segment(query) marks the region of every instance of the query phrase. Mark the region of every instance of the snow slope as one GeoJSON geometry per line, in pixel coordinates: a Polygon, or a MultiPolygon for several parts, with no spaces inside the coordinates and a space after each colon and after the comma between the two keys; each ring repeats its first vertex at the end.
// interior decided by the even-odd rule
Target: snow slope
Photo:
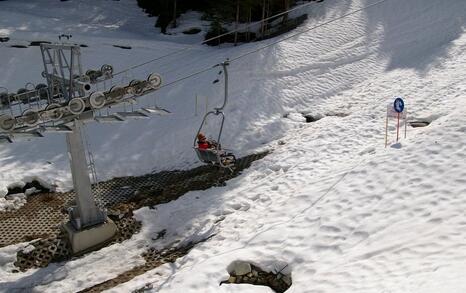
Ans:
{"type": "MultiPolygon", "coordinates": [[[[127,292],[151,283],[156,292],[272,292],[267,288],[258,288],[248,285],[218,285],[228,277],[227,266],[235,260],[249,261],[269,271],[288,263],[294,285],[286,292],[465,292],[466,286],[462,273],[466,268],[466,238],[464,212],[466,208],[466,142],[465,93],[466,36],[465,32],[466,2],[431,0],[387,0],[381,4],[293,38],[232,63],[231,69],[231,102],[228,106],[225,142],[243,154],[262,146],[274,149],[272,153],[223,187],[189,193],[175,201],[159,206],[154,210],[143,208],[134,215],[143,222],[142,231],[131,239],[66,263],[18,274],[10,273],[14,246],[1,249],[0,291],[19,288],[50,292],[74,292],[114,277],[143,261],[140,253],[149,247],[162,247],[175,243],[213,237],[173,264],[160,267],[115,288],[111,292],[127,292]],[[398,95],[404,97],[410,118],[431,121],[428,128],[408,128],[407,138],[394,145],[394,121],[390,121],[390,147],[384,148],[385,107],[398,95]],[[324,117],[313,123],[305,123],[301,113],[324,117]],[[161,229],[168,229],[165,238],[154,242],[153,237],[161,229]]],[[[108,125],[90,124],[88,128],[99,174],[104,178],[126,174],[140,174],[153,169],[186,168],[196,164],[190,145],[201,116],[194,113],[194,95],[209,96],[210,105],[221,102],[222,84],[210,84],[218,75],[213,71],[160,91],[157,101],[176,113],[170,117],[108,125]]],[[[101,26],[91,38],[83,31],[76,34],[91,47],[85,50],[88,64],[110,62],[122,68],[184,46],[182,41],[169,41],[156,36],[151,40],[134,28],[122,27],[109,33],[101,26]],[[113,48],[107,44],[123,40],[136,47],[129,52],[113,48]]],[[[4,185],[29,173],[56,180],[64,188],[70,186],[63,137],[51,135],[47,140],[2,147],[1,179],[4,185]]],[[[223,49],[199,46],[154,66],[168,81],[259,47],[274,40],[223,49]]],[[[1,59],[6,68],[0,75],[0,82],[16,83],[17,77],[36,78],[38,52],[28,49],[20,51],[2,47],[1,59]]],[[[309,8],[311,17],[302,29],[309,28],[374,2],[362,0],[345,1],[327,0],[309,8]]],[[[0,3],[1,13],[7,8],[19,14],[20,4],[0,3]]],[[[6,17],[10,32],[20,25],[6,17]]],[[[131,7],[131,2],[119,1],[116,6],[131,7]]],[[[35,32],[25,31],[23,36],[33,36],[35,32]]],[[[142,68],[136,75],[154,69],[142,68]]],[[[85,1],[70,1],[74,6],[85,1]]],[[[40,29],[41,37],[49,34],[40,29]]],[[[106,2],[96,1],[96,7],[106,2]]]]}

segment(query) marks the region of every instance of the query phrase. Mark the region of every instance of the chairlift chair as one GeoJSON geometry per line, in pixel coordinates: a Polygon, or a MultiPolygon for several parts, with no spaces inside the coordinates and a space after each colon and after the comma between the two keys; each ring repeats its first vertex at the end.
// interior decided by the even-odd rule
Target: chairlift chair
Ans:
{"type": "Polygon", "coordinates": [[[227,168],[231,170],[231,167],[236,163],[236,159],[230,150],[224,149],[221,148],[220,140],[223,129],[225,118],[223,111],[209,111],[204,117],[200,127],[196,134],[194,140],[193,147],[200,161],[207,164],[212,165],[218,166],[222,168],[227,168]],[[221,115],[222,117],[220,128],[216,143],[215,148],[204,149],[200,149],[197,144],[198,136],[201,132],[207,118],[212,115],[221,115]]]}
{"type": "MultiPolygon", "coordinates": [[[[196,135],[194,140],[193,147],[200,161],[209,164],[216,165],[223,168],[227,168],[231,170],[231,167],[236,163],[236,159],[234,155],[228,150],[221,148],[220,140],[222,135],[225,117],[223,110],[227,104],[228,100],[228,74],[227,67],[229,64],[228,60],[216,66],[222,66],[224,74],[225,88],[224,98],[222,106],[214,109],[214,111],[207,112],[204,117],[200,127],[196,135]],[[205,123],[207,118],[212,115],[216,116],[221,115],[222,117],[220,128],[217,140],[217,144],[215,148],[207,149],[199,149],[197,142],[198,137],[205,123]]],[[[222,70],[218,73],[221,74],[222,70]]]]}

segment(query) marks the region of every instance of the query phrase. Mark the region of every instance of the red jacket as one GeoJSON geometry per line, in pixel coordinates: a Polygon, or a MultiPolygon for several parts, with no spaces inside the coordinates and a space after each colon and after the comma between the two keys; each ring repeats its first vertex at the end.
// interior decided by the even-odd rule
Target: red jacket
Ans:
{"type": "Polygon", "coordinates": [[[205,141],[201,142],[202,141],[198,141],[198,148],[202,150],[205,150],[211,148],[211,144],[209,142],[205,141]]]}

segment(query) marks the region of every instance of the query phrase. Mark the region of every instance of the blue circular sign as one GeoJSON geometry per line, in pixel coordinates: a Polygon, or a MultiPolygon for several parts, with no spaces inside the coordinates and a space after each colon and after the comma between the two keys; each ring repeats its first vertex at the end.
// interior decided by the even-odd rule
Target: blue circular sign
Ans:
{"type": "Polygon", "coordinates": [[[394,102],[394,110],[398,113],[399,113],[403,112],[404,108],[404,102],[402,98],[398,97],[397,97],[394,102]]]}

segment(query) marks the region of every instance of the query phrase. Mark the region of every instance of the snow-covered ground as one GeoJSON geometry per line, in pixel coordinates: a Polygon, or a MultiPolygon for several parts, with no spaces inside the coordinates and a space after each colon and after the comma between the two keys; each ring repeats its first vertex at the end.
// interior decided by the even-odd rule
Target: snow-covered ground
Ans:
{"type": "MultiPolygon", "coordinates": [[[[466,78],[464,74],[466,59],[466,2],[461,0],[388,0],[376,6],[300,35],[233,62],[230,67],[231,100],[226,109],[227,120],[223,143],[243,155],[263,147],[273,149],[272,153],[223,187],[189,193],[174,202],[136,211],[135,217],[143,221],[142,231],[131,239],[71,261],[21,273],[11,273],[15,250],[27,244],[0,248],[0,290],[29,289],[45,292],[74,292],[107,280],[143,262],[140,254],[149,247],[163,247],[173,243],[213,237],[173,264],[161,266],[109,291],[128,292],[151,282],[154,292],[272,292],[267,288],[218,284],[228,278],[227,267],[235,260],[248,261],[270,271],[287,263],[294,283],[287,292],[465,292],[466,248],[466,116],[466,78]],[[432,122],[427,128],[408,128],[407,138],[395,145],[394,119],[390,121],[390,144],[384,148],[386,106],[395,96],[403,96],[408,112],[408,119],[432,122]],[[324,117],[313,123],[305,123],[302,113],[324,117]],[[162,229],[168,230],[165,238],[153,241],[154,235],[162,229]]],[[[154,19],[144,17],[133,1],[70,1],[61,3],[42,0],[31,4],[26,0],[0,2],[0,32],[18,40],[53,39],[62,32],[73,33],[73,41],[90,45],[82,50],[86,65],[97,67],[104,63],[113,64],[118,70],[182,48],[202,37],[162,36],[151,30],[154,19]],[[113,44],[132,45],[132,50],[114,49],[113,44]],[[102,9],[110,3],[112,9],[102,9]]],[[[172,116],[107,125],[90,123],[88,131],[100,178],[195,166],[197,162],[191,148],[193,137],[205,111],[206,96],[210,107],[221,104],[223,84],[211,82],[218,77],[217,69],[158,91],[156,102],[174,112],[172,116]],[[198,95],[198,111],[194,106],[198,95]]],[[[38,176],[65,189],[71,187],[63,135],[50,135],[43,139],[0,146],[0,185],[4,186],[28,176],[38,176]]],[[[276,40],[222,48],[199,46],[131,72],[125,79],[158,71],[168,82],[229,58],[234,58],[276,40]]],[[[0,83],[16,89],[27,81],[40,82],[40,54],[37,48],[15,49],[4,43],[0,49],[0,83]]],[[[326,0],[309,6],[310,19],[299,30],[310,28],[375,2],[367,0],[340,1],[326,0]]]]}

